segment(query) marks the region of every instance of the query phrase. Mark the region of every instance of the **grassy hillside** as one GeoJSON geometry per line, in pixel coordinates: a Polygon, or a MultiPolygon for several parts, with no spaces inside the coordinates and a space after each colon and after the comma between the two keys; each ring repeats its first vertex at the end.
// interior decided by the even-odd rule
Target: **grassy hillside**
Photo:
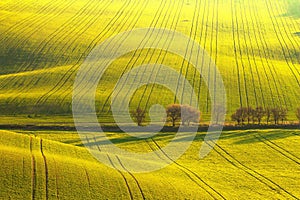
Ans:
{"type": "MultiPolygon", "coordinates": [[[[109,199],[161,199],[172,198],[193,199],[197,198],[206,199],[248,199],[250,195],[252,199],[289,199],[300,198],[300,194],[298,188],[300,180],[299,130],[274,130],[254,131],[229,131],[223,133],[216,147],[206,158],[199,161],[198,152],[203,141],[204,133],[198,133],[196,139],[186,153],[176,162],[166,168],[155,172],[138,174],[132,174],[115,170],[97,162],[82,145],[77,133],[64,131],[42,131],[34,132],[18,131],[19,133],[0,131],[0,152],[1,156],[0,185],[0,199],[23,199],[109,199]]],[[[129,150],[146,152],[165,145],[173,135],[169,133],[161,133],[152,139],[134,141],[121,134],[115,133],[109,133],[109,137],[118,145],[129,150]]],[[[109,158],[114,156],[108,153],[109,158]]]]}
{"type": "MultiPolygon", "coordinates": [[[[79,0],[54,1],[46,0],[24,0],[21,5],[17,1],[3,0],[0,4],[0,114],[70,114],[72,89],[76,73],[80,65],[95,46],[116,33],[143,27],[167,28],[183,33],[195,40],[205,49],[216,63],[223,77],[228,97],[228,112],[232,113],[238,106],[281,106],[289,108],[289,118],[294,119],[295,108],[300,104],[299,98],[300,68],[300,45],[299,28],[300,21],[295,10],[299,5],[298,1],[282,0],[244,1],[225,0],[153,1],[147,0],[141,1],[135,0],[117,1],[79,0]]],[[[140,51],[128,53],[117,60],[109,67],[99,84],[97,95],[97,108],[100,114],[108,114],[112,90],[117,81],[123,73],[138,65],[148,63],[161,63],[171,67],[183,73],[194,87],[200,100],[200,108],[203,113],[209,113],[210,100],[208,96],[207,87],[200,77],[188,63],[189,59],[184,60],[178,56],[156,49],[145,49],[140,51]]],[[[139,104],[143,107],[148,107],[154,103],[159,103],[166,105],[174,101],[174,94],[164,88],[154,85],[149,85],[139,89],[132,100],[132,108],[139,104]]],[[[210,72],[209,77],[214,78],[214,72],[210,72]]]]}

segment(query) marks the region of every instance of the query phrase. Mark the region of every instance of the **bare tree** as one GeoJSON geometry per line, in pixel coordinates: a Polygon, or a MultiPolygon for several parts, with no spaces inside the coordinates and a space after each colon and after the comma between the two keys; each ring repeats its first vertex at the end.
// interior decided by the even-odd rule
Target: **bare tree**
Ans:
{"type": "Polygon", "coordinates": [[[238,124],[239,126],[241,122],[241,118],[236,112],[232,114],[231,117],[232,121],[236,121],[238,124]]]}
{"type": "Polygon", "coordinates": [[[173,122],[172,123],[173,128],[178,120],[179,121],[181,118],[181,105],[177,104],[171,104],[172,105],[168,105],[166,108],[167,121],[173,122]]]}
{"type": "Polygon", "coordinates": [[[146,115],[146,114],[145,110],[142,110],[139,106],[137,109],[133,110],[130,112],[131,116],[135,121],[138,125],[138,126],[142,126],[143,121],[144,122],[146,115]]]}
{"type": "Polygon", "coordinates": [[[256,108],[253,113],[253,117],[254,121],[256,118],[258,122],[258,124],[261,124],[262,118],[266,115],[266,111],[263,109],[264,108],[260,106],[256,108]]]}
{"type": "Polygon", "coordinates": [[[275,124],[279,124],[279,121],[281,121],[283,125],[284,122],[287,118],[287,109],[285,108],[280,107],[276,107],[272,109],[271,109],[274,121],[275,124]]]}
{"type": "Polygon", "coordinates": [[[274,122],[274,124],[278,124],[280,117],[280,109],[276,107],[274,108],[271,109],[271,110],[274,122]]]}
{"type": "Polygon", "coordinates": [[[188,126],[189,124],[190,126],[190,122],[199,123],[200,119],[200,111],[196,108],[193,107],[189,105],[181,105],[181,120],[183,125],[185,125],[186,122],[188,126]]]}
{"type": "Polygon", "coordinates": [[[265,109],[266,120],[267,124],[269,124],[272,114],[272,109],[268,107],[265,109]]]}
{"type": "Polygon", "coordinates": [[[287,114],[288,110],[285,108],[281,108],[283,107],[279,108],[279,120],[280,118],[282,125],[286,119],[287,121],[287,114]]]}
{"type": "Polygon", "coordinates": [[[247,117],[248,108],[244,107],[241,107],[236,110],[236,111],[231,117],[233,121],[237,121],[238,124],[244,123],[247,117]]]}
{"type": "Polygon", "coordinates": [[[244,123],[246,120],[247,117],[248,119],[248,108],[246,107],[242,107],[238,109],[237,112],[240,117],[241,115],[241,121],[243,125],[244,123]]]}
{"type": "Polygon", "coordinates": [[[251,119],[253,121],[254,117],[253,119],[254,112],[254,109],[250,106],[246,108],[243,108],[247,119],[248,124],[250,124],[251,119]]]}

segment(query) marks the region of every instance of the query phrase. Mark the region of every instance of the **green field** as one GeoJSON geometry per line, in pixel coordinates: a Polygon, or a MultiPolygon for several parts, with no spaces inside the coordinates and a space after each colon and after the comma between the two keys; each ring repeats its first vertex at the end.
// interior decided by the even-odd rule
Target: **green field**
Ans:
{"type": "MultiPolygon", "coordinates": [[[[130,0],[0,0],[0,195],[0,199],[185,199],[300,199],[300,161],[299,140],[300,131],[295,113],[300,104],[300,0],[292,0],[130,0]],[[148,63],[167,65],[186,78],[195,91],[201,116],[200,129],[188,150],[178,160],[174,160],[163,150],[175,136],[175,132],[159,132],[149,139],[138,139],[117,130],[111,107],[114,88],[121,77],[131,70],[148,63]],[[139,50],[131,51],[114,60],[104,73],[96,88],[95,103],[98,121],[107,128],[106,136],[118,147],[136,153],[155,152],[160,161],[150,163],[159,166],[163,163],[172,163],[165,168],[149,173],[133,173],[126,169],[123,159],[133,163],[139,161],[143,165],[148,163],[134,157],[123,157],[103,150],[101,138],[91,142],[82,140],[75,130],[72,112],[72,98],[76,74],[94,48],[118,33],[149,27],[176,31],[190,38],[188,44],[178,41],[178,48],[186,50],[184,58],[169,51],[174,36],[164,39],[151,30],[143,40],[154,48],[145,48],[145,43],[139,43],[139,50]],[[223,131],[213,150],[203,159],[199,159],[199,150],[203,146],[206,133],[201,131],[210,123],[212,100],[204,77],[208,77],[209,83],[216,83],[217,75],[213,68],[213,61],[222,75],[227,97],[226,131],[223,131]],[[284,108],[288,110],[286,124],[269,126],[263,118],[263,125],[236,126],[230,115],[239,107],[260,107],[267,108],[284,108]],[[192,57],[201,58],[201,53],[195,51],[192,41],[196,41],[212,59],[201,75],[191,63],[192,57]],[[110,168],[97,160],[93,155],[105,155],[114,167],[110,168]],[[93,146],[92,155],[84,145],[93,146]],[[163,49],[155,48],[163,43],[163,49]]],[[[133,109],[140,107],[148,112],[152,105],[159,104],[165,106],[186,99],[192,102],[192,98],[180,90],[172,91],[161,85],[151,83],[138,88],[131,97],[129,107],[133,109]]],[[[172,76],[168,73],[138,71],[146,76],[151,75],[158,79],[172,80],[172,76]]],[[[175,142],[183,147],[192,133],[185,131],[175,142]]],[[[124,83],[116,94],[125,99],[129,94],[124,83]]],[[[112,54],[120,47],[116,44],[110,44],[106,50],[112,54]]],[[[81,86],[87,97],[91,89],[83,83],[81,86]]],[[[100,58],[92,64],[100,65],[105,58],[100,58]]],[[[135,78],[133,86],[142,83],[141,79],[135,78]]],[[[124,121],[123,125],[133,126],[132,122],[124,121]]],[[[174,86],[181,88],[178,80],[174,86]]],[[[87,84],[93,77],[87,77],[87,84]]],[[[172,149],[175,155],[178,149],[172,149]]]]}
{"type": "MultiPolygon", "coordinates": [[[[300,198],[299,187],[300,177],[299,130],[268,130],[262,131],[255,130],[251,131],[228,131],[223,133],[214,150],[204,159],[199,160],[197,153],[203,141],[204,133],[198,133],[195,140],[188,150],[178,161],[163,169],[152,173],[133,174],[115,170],[97,162],[83,146],[76,132],[48,131],[29,132],[23,131],[12,132],[8,131],[1,131],[0,138],[1,167],[0,174],[0,199],[7,199],[132,199],[213,199],[260,199],[293,199],[300,198]]],[[[145,152],[150,151],[164,145],[173,136],[169,133],[160,133],[152,139],[137,141],[128,140],[126,136],[115,133],[109,133],[109,137],[126,149],[137,150],[145,152]]],[[[170,158],[164,156],[162,160],[170,158]]],[[[114,155],[108,154],[112,158],[114,155]]]]}
{"type": "MultiPolygon", "coordinates": [[[[224,0],[180,1],[151,1],[147,0],[139,1],[133,0],[119,1],[78,0],[56,1],[43,0],[37,1],[27,0],[21,4],[15,1],[5,0],[0,2],[0,31],[1,35],[0,64],[0,104],[1,114],[48,114],[71,114],[72,90],[77,70],[92,49],[106,39],[115,34],[134,29],[151,27],[175,30],[188,36],[199,43],[209,53],[219,69],[224,81],[228,100],[228,113],[230,114],[237,108],[241,106],[279,106],[286,107],[289,111],[289,120],[296,120],[294,113],[299,104],[300,58],[299,16],[295,10],[299,5],[299,1],[278,0],[274,1],[266,0],[255,2],[249,0],[237,1],[224,0]]],[[[110,115],[110,100],[113,88],[122,74],[136,66],[147,63],[159,63],[172,67],[186,76],[198,95],[201,111],[204,115],[210,113],[210,100],[206,84],[188,63],[189,57],[184,60],[180,57],[155,48],[135,51],[127,54],[114,61],[105,73],[100,82],[97,90],[96,105],[99,115],[110,115]]],[[[148,108],[155,103],[166,105],[174,102],[174,93],[156,85],[148,85],[137,90],[131,101],[132,108],[137,105],[148,108]],[[165,93],[162,99],[160,93],[165,93]]],[[[213,78],[214,72],[209,72],[208,77],[213,78]]],[[[160,41],[157,37],[153,43],[160,41]]],[[[167,50],[169,40],[165,45],[167,50]]]]}

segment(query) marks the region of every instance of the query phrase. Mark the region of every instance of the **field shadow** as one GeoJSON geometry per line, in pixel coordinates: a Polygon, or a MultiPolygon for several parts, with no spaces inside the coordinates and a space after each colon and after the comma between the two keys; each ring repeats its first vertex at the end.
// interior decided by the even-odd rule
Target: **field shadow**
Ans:
{"type": "Polygon", "coordinates": [[[263,132],[259,133],[255,132],[249,134],[250,137],[242,139],[238,141],[234,142],[234,144],[243,144],[258,143],[263,142],[259,139],[261,138],[263,140],[271,140],[271,141],[288,138],[291,137],[296,137],[300,135],[293,133],[295,132],[289,131],[271,130],[273,131],[263,132]]]}

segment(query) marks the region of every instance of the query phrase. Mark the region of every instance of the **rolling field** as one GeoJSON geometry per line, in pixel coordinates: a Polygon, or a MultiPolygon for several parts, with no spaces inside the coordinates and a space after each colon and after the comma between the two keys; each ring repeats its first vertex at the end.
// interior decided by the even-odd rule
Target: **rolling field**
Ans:
{"type": "MultiPolygon", "coordinates": [[[[300,199],[299,187],[300,183],[300,130],[297,124],[296,111],[300,106],[300,0],[294,0],[95,0],[0,0],[0,199],[292,199],[300,199]],[[177,127],[164,127],[157,134],[145,139],[137,138],[141,135],[152,134],[152,128],[162,124],[161,116],[154,120],[150,114],[157,114],[160,107],[151,107],[157,104],[164,106],[175,103],[189,102],[192,107],[195,99],[185,93],[189,88],[189,83],[194,88],[198,108],[201,112],[201,123],[194,139],[185,153],[176,161],[172,156],[181,151],[174,144],[169,152],[165,147],[175,143],[179,147],[185,146],[190,140],[195,123],[184,129],[179,138],[175,138],[177,127]],[[212,137],[208,140],[204,131],[210,122],[212,104],[216,101],[208,89],[219,87],[219,77],[215,65],[221,74],[227,97],[227,110],[224,130],[214,147],[215,132],[208,133],[212,137]],[[287,119],[279,118],[281,123],[273,125],[273,115],[267,123],[265,116],[261,124],[235,125],[230,116],[240,107],[260,107],[287,109],[287,119]],[[76,75],[83,67],[99,67],[120,49],[128,48],[137,43],[137,47],[112,61],[95,87],[95,114],[84,111],[86,100],[93,93],[91,85],[98,74],[88,71],[77,86],[76,75]],[[131,112],[138,107],[146,111],[146,122],[155,121],[145,132],[119,131],[118,127],[132,128],[132,121],[124,120],[127,96],[131,112]],[[146,173],[133,173],[128,167],[127,163],[141,165],[162,166],[168,163],[167,167],[146,173]],[[115,43],[108,40],[116,35],[144,28],[148,30],[141,41],[125,34],[115,43]],[[98,46],[107,41],[104,53],[93,59],[90,55],[98,46]],[[105,136],[113,143],[108,144],[103,135],[94,132],[97,119],[105,130],[105,136]],[[214,148],[206,157],[199,159],[199,151],[205,144],[214,148]],[[123,100],[117,114],[113,113],[115,96],[123,100]],[[108,150],[114,146],[130,153],[121,155],[108,150]],[[175,32],[187,35],[188,41],[176,40],[175,32]],[[172,49],[175,40],[179,51],[183,50],[184,56],[176,55],[172,49]],[[97,160],[96,156],[105,156],[112,168],[97,160]],[[76,110],[85,114],[81,122],[72,111],[76,110]],[[138,68],[147,64],[168,66],[168,72],[162,66],[138,68]],[[77,133],[74,126],[79,124],[76,130],[88,132],[85,138],[77,133]],[[175,91],[158,82],[169,82],[176,89],[175,91]],[[154,154],[157,160],[146,159],[150,152],[154,154]],[[212,60],[202,60],[206,53],[212,60]],[[129,92],[138,85],[143,85],[133,92],[129,92]],[[193,66],[192,62],[199,66],[200,72],[193,66]],[[167,39],[160,34],[169,32],[167,39]],[[196,48],[198,43],[206,52],[196,48]],[[79,94],[79,101],[72,105],[79,94]],[[96,120],[89,121],[92,114],[96,120]],[[140,153],[135,158],[131,153],[140,153]],[[180,82],[182,77],[189,81],[180,82]],[[91,58],[89,65],[83,65],[91,58]],[[181,76],[175,76],[171,69],[181,76]],[[134,77],[128,74],[133,71],[134,77]]],[[[211,129],[219,129],[218,122],[211,129]]],[[[219,97],[223,94],[213,94],[219,97]]]]}
{"type": "MultiPolygon", "coordinates": [[[[255,2],[249,0],[237,1],[232,0],[170,1],[146,1],[128,0],[124,1],[92,0],[77,0],[57,1],[41,0],[37,1],[27,0],[20,4],[16,1],[4,0],[0,2],[0,40],[1,44],[0,55],[0,104],[1,114],[71,114],[72,93],[76,72],[92,49],[112,35],[137,28],[145,28],[149,27],[175,30],[188,36],[199,43],[207,52],[215,62],[223,77],[228,99],[228,113],[232,113],[237,108],[241,106],[279,106],[286,107],[289,111],[289,120],[295,120],[294,111],[299,104],[300,60],[300,21],[298,13],[295,9],[299,7],[299,2],[291,0],[266,0],[255,2]]],[[[124,73],[137,66],[147,63],[157,63],[170,66],[185,76],[194,88],[199,99],[201,113],[210,114],[210,100],[207,86],[189,63],[189,57],[184,59],[167,51],[171,39],[165,43],[165,50],[155,49],[144,49],[131,52],[114,61],[105,73],[98,85],[96,99],[96,106],[99,115],[110,115],[110,101],[113,89],[118,80],[124,73]]],[[[131,101],[131,107],[141,106],[147,108],[156,103],[166,105],[174,102],[174,91],[171,92],[160,86],[150,84],[137,90],[131,101]]],[[[207,75],[210,79],[214,78],[214,71],[208,71],[207,75]]],[[[161,38],[153,38],[153,47],[161,38]]],[[[116,47],[111,46],[111,52],[116,47]]]]}
{"type": "MultiPolygon", "coordinates": [[[[203,141],[204,133],[198,133],[195,140],[186,153],[178,160],[169,166],[156,172],[135,174],[113,169],[97,162],[83,146],[76,132],[50,131],[39,131],[35,132],[21,131],[12,132],[8,131],[1,131],[0,138],[1,167],[0,174],[0,199],[118,199],[214,199],[267,199],[295,199],[300,198],[299,187],[300,177],[299,130],[268,130],[262,131],[254,130],[252,131],[227,131],[223,133],[216,147],[206,158],[199,160],[197,153],[203,141]]],[[[135,141],[117,133],[109,133],[110,139],[123,148],[141,152],[146,152],[158,149],[171,139],[173,133],[160,133],[152,139],[135,141]]],[[[166,156],[161,157],[162,161],[170,158],[166,156]]],[[[106,154],[113,160],[114,155],[106,154]]]]}

